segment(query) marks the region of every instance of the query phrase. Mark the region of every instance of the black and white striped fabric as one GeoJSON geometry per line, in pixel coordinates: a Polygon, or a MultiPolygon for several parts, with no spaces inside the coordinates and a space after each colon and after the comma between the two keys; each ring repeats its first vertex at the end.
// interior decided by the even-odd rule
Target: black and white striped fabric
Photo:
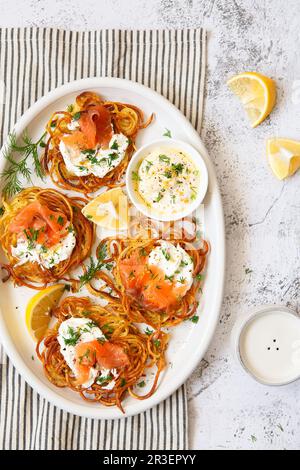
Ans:
{"type": "MultiPolygon", "coordinates": [[[[168,30],[128,31],[114,30],[79,32],[38,28],[8,28],[0,30],[0,136],[2,142],[21,114],[38,99],[52,89],[72,80],[88,77],[105,76],[120,77],[139,82],[159,92],[180,108],[200,133],[204,92],[206,35],[203,29],[181,30],[168,30]]],[[[173,450],[188,449],[187,426],[187,407],[185,386],[181,387],[176,393],[160,405],[137,416],[113,421],[98,421],[74,416],[56,408],[36,394],[19,375],[3,351],[1,351],[0,428],[0,449],[93,449],[114,450],[118,449],[173,450]]]]}

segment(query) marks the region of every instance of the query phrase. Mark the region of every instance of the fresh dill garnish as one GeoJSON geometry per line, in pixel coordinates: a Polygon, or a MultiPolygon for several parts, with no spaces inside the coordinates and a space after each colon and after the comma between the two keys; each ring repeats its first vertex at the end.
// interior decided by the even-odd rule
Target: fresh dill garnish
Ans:
{"type": "Polygon", "coordinates": [[[81,115],[81,113],[80,112],[76,112],[73,116],[74,121],[75,120],[79,120],[81,115]]]}
{"type": "Polygon", "coordinates": [[[169,253],[164,249],[160,250],[162,251],[162,253],[167,261],[169,261],[171,257],[169,253]]]}
{"type": "Polygon", "coordinates": [[[119,155],[118,154],[114,152],[115,153],[110,153],[108,157],[108,166],[111,167],[112,165],[112,163],[113,161],[118,159],[119,157],[119,155]]]}
{"type": "Polygon", "coordinates": [[[69,336],[68,338],[63,337],[65,344],[65,345],[69,345],[74,346],[76,345],[81,335],[80,330],[75,330],[71,327],[69,325],[67,332],[69,336]]]}
{"type": "Polygon", "coordinates": [[[189,319],[189,320],[194,323],[196,323],[194,324],[198,323],[199,319],[199,316],[195,315],[193,316],[189,319]]]}
{"type": "Polygon", "coordinates": [[[188,262],[183,260],[181,260],[180,265],[180,267],[184,267],[188,265],[188,262]]]}
{"type": "Polygon", "coordinates": [[[29,230],[24,229],[24,231],[23,231],[29,243],[28,244],[28,249],[31,250],[33,249],[38,238],[39,232],[39,230],[36,230],[32,228],[29,228],[29,230]]]}
{"type": "Polygon", "coordinates": [[[114,330],[112,326],[108,324],[104,324],[101,328],[105,330],[105,334],[111,334],[115,331],[114,330]]]}
{"type": "Polygon", "coordinates": [[[151,330],[147,327],[145,331],[145,334],[150,336],[153,332],[153,330],[151,330]]]}
{"type": "Polygon", "coordinates": [[[17,143],[17,138],[15,132],[10,133],[8,137],[8,142],[4,150],[3,155],[10,165],[0,174],[1,178],[3,178],[5,184],[2,191],[4,197],[10,198],[22,190],[24,186],[21,181],[23,177],[27,182],[31,182],[32,171],[28,163],[28,157],[32,158],[34,170],[37,176],[42,179],[44,178],[45,174],[39,159],[38,152],[38,147],[44,139],[47,133],[43,134],[37,142],[33,142],[26,131],[23,132],[21,145],[17,143]],[[15,160],[15,153],[21,156],[20,160],[15,160]]]}
{"type": "Polygon", "coordinates": [[[165,131],[166,132],[162,135],[170,138],[172,137],[171,132],[170,130],[166,128],[165,131]]]}
{"type": "Polygon", "coordinates": [[[57,220],[57,223],[62,226],[64,223],[64,218],[61,216],[59,216],[57,220]]]}
{"type": "Polygon", "coordinates": [[[83,311],[81,312],[83,316],[87,317],[90,316],[91,312],[89,311],[83,311]]]}
{"type": "Polygon", "coordinates": [[[96,379],[97,383],[102,384],[112,380],[113,378],[113,376],[109,374],[109,375],[103,377],[99,377],[96,379]]]}
{"type": "Polygon", "coordinates": [[[103,268],[106,264],[104,260],[107,254],[106,247],[107,246],[103,245],[100,250],[97,254],[97,260],[95,261],[93,257],[90,257],[90,265],[86,268],[86,272],[79,277],[80,284],[80,288],[81,287],[92,280],[95,276],[97,272],[103,268]]]}
{"type": "Polygon", "coordinates": [[[116,150],[120,149],[119,148],[119,145],[117,141],[115,140],[111,146],[111,149],[116,150]]]}

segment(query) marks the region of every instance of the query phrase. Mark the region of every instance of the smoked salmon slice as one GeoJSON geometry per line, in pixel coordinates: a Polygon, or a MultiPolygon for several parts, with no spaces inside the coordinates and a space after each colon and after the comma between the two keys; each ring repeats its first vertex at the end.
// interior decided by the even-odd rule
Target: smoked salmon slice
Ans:
{"type": "Polygon", "coordinates": [[[65,135],[62,139],[65,145],[83,150],[94,149],[98,144],[105,148],[108,147],[109,142],[113,134],[113,129],[112,129],[110,112],[102,105],[94,105],[96,106],[91,106],[86,110],[80,113],[79,123],[80,129],[75,131],[69,135],[65,135]]]}
{"type": "Polygon", "coordinates": [[[127,294],[136,299],[143,307],[160,311],[166,311],[178,304],[187,291],[186,285],[177,286],[168,280],[162,270],[155,266],[148,267],[147,263],[148,257],[142,256],[137,252],[133,252],[129,257],[122,260],[119,265],[121,280],[127,294]]]}
{"type": "Polygon", "coordinates": [[[89,369],[97,364],[102,368],[107,369],[122,368],[129,365],[129,359],[126,353],[121,347],[106,340],[103,344],[96,340],[79,343],[75,348],[75,355],[76,359],[75,366],[77,373],[77,384],[83,384],[89,379],[89,369]]]}
{"type": "Polygon", "coordinates": [[[29,239],[43,245],[49,247],[58,243],[66,234],[66,227],[68,223],[65,215],[58,211],[52,211],[47,207],[36,201],[23,208],[10,224],[9,228],[10,232],[18,234],[18,238],[29,239]]]}

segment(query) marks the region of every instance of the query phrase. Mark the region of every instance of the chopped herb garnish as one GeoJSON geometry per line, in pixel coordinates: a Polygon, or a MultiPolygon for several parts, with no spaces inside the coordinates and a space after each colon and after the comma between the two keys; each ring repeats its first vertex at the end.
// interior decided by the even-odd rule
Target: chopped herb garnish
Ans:
{"type": "Polygon", "coordinates": [[[141,382],[136,385],[141,388],[145,387],[146,384],[144,380],[142,381],[141,382]]]}
{"type": "Polygon", "coordinates": [[[57,223],[62,226],[64,223],[64,218],[61,216],[59,216],[57,220],[57,223]]]}
{"type": "Polygon", "coordinates": [[[147,256],[147,252],[143,246],[140,250],[140,255],[144,257],[147,256]]]}
{"type": "Polygon", "coordinates": [[[72,104],[71,104],[67,106],[67,111],[70,113],[72,113],[74,109],[74,105],[72,104]]]}
{"type": "Polygon", "coordinates": [[[132,172],[132,177],[133,181],[140,181],[140,178],[137,172],[133,171],[132,172]]]}
{"type": "Polygon", "coordinates": [[[171,179],[172,177],[172,172],[170,170],[166,170],[163,174],[166,178],[171,179]]]}
{"type": "Polygon", "coordinates": [[[115,331],[114,330],[111,325],[107,324],[104,324],[101,328],[105,330],[105,334],[111,334],[115,331]]]}
{"type": "Polygon", "coordinates": [[[120,149],[119,148],[119,145],[117,141],[115,140],[111,146],[111,149],[116,150],[120,149]]]}
{"type": "Polygon", "coordinates": [[[163,154],[160,154],[159,156],[159,160],[165,163],[170,164],[170,157],[167,156],[163,154]]]}
{"type": "Polygon", "coordinates": [[[147,160],[146,159],[147,164],[146,165],[146,170],[148,173],[151,167],[152,165],[153,167],[153,163],[147,160]]]}
{"type": "Polygon", "coordinates": [[[163,198],[163,194],[160,192],[159,192],[155,200],[154,201],[154,202],[158,202],[163,198]]]}
{"type": "Polygon", "coordinates": [[[172,137],[171,132],[170,130],[166,128],[165,133],[162,135],[170,138],[172,137]]]}
{"type": "Polygon", "coordinates": [[[56,126],[56,121],[52,121],[50,125],[51,128],[55,128],[56,126]]]}
{"type": "Polygon", "coordinates": [[[90,316],[91,312],[89,311],[82,311],[82,315],[86,317],[90,316]]]}
{"type": "Polygon", "coordinates": [[[177,176],[183,172],[184,166],[182,163],[174,164],[172,162],[172,169],[176,174],[177,176]]]}
{"type": "Polygon", "coordinates": [[[5,210],[3,207],[0,207],[0,216],[2,216],[4,214],[5,210]]]}
{"type": "Polygon", "coordinates": [[[191,317],[190,320],[192,322],[196,324],[196,322],[197,324],[199,320],[199,316],[195,315],[191,317]]]}
{"type": "Polygon", "coordinates": [[[81,115],[81,113],[80,112],[76,112],[73,116],[74,121],[75,120],[79,120],[81,115]]]}
{"type": "Polygon", "coordinates": [[[160,344],[160,340],[157,339],[153,341],[153,343],[155,346],[155,347],[159,348],[161,343],[160,344]]]}
{"type": "Polygon", "coordinates": [[[127,382],[126,382],[125,378],[122,378],[120,383],[121,387],[124,387],[125,386],[127,382]]]}
{"type": "Polygon", "coordinates": [[[153,332],[153,330],[151,330],[147,327],[145,331],[145,335],[146,334],[150,336],[153,332]]]}
{"type": "Polygon", "coordinates": [[[200,281],[203,280],[204,276],[204,275],[199,273],[199,274],[196,275],[196,279],[200,281]]]}
{"type": "Polygon", "coordinates": [[[246,268],[245,270],[245,274],[247,274],[247,275],[252,273],[253,272],[250,268],[246,268]]]}
{"type": "Polygon", "coordinates": [[[180,265],[180,267],[183,267],[188,265],[188,262],[183,260],[181,260],[180,265]]]}
{"type": "Polygon", "coordinates": [[[81,153],[87,155],[93,155],[95,154],[95,150],[93,149],[84,149],[86,150],[81,150],[81,153]]]}
{"type": "Polygon", "coordinates": [[[74,346],[76,345],[80,337],[80,331],[77,330],[77,331],[73,329],[73,328],[69,326],[67,332],[69,336],[68,338],[63,337],[65,344],[65,345],[69,345],[74,346]]]}
{"type": "Polygon", "coordinates": [[[96,379],[97,383],[102,384],[112,380],[113,378],[113,376],[109,374],[109,375],[103,377],[99,377],[96,379]]]}
{"type": "Polygon", "coordinates": [[[169,261],[171,257],[169,253],[164,249],[160,250],[162,251],[162,253],[167,261],[169,261]]]}

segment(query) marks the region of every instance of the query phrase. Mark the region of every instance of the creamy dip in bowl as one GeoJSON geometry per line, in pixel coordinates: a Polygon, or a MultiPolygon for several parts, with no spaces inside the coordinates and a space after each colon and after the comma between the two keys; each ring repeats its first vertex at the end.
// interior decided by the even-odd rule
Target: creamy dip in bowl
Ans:
{"type": "Polygon", "coordinates": [[[203,200],[207,191],[208,183],[208,174],[206,166],[202,157],[193,147],[186,143],[169,138],[165,138],[146,145],[138,150],[133,156],[127,169],[126,176],[126,183],[129,196],[132,202],[142,213],[151,218],[163,221],[178,220],[192,213],[200,204],[203,200]]]}

